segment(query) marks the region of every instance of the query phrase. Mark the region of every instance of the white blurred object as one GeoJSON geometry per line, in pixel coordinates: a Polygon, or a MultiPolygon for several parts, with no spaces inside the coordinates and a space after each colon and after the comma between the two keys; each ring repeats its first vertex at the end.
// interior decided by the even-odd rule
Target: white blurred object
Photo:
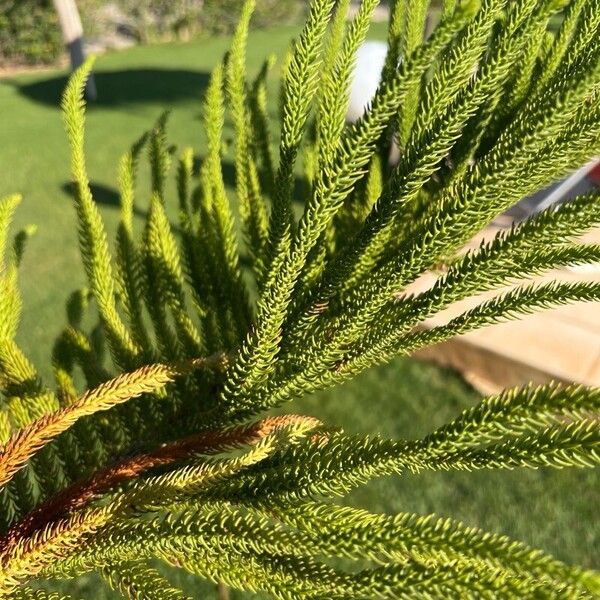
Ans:
{"type": "Polygon", "coordinates": [[[367,41],[359,49],[356,56],[356,62],[351,85],[347,117],[348,121],[354,122],[362,116],[374,96],[380,81],[387,53],[387,44],[383,42],[373,41],[367,41]]]}

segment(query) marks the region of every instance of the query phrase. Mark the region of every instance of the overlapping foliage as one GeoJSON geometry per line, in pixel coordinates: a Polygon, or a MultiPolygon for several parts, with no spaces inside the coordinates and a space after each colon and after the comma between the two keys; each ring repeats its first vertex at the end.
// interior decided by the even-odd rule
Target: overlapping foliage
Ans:
{"type": "Polygon", "coordinates": [[[577,241],[581,234],[600,223],[600,197],[591,195],[543,212],[463,255],[461,248],[480,229],[521,198],[600,154],[600,0],[519,0],[445,1],[440,22],[423,42],[427,1],[399,1],[392,7],[388,59],[380,87],[363,117],[353,125],[344,122],[354,55],[365,38],[376,0],[365,0],[351,24],[344,19],[348,1],[313,0],[306,25],[286,60],[282,82],[279,161],[274,158],[265,99],[269,60],[253,82],[245,74],[246,37],[254,4],[245,4],[230,54],[214,71],[203,105],[208,148],[198,168],[191,148],[174,155],[166,139],[166,115],[121,158],[119,169],[121,220],[113,253],[89,186],[84,153],[84,87],[91,61],[72,76],[61,105],[71,146],[81,253],[89,288],[74,292],[67,304],[67,324],[51,351],[55,382],[44,383],[15,340],[21,307],[16,278],[28,231],[17,234],[11,249],[7,241],[9,221],[20,200],[16,195],[0,202],[0,388],[2,403],[0,413],[0,594],[11,599],[58,598],[35,587],[35,578],[62,579],[97,570],[113,588],[129,598],[185,598],[153,566],[156,559],[235,588],[268,592],[273,598],[534,597],[593,597],[600,594],[599,575],[565,564],[520,543],[432,516],[380,515],[334,505],[331,500],[374,477],[427,470],[592,467],[600,461],[599,390],[565,385],[532,386],[492,396],[420,440],[392,440],[346,433],[303,415],[268,416],[268,410],[301,395],[340,383],[385,360],[480,327],[567,302],[600,300],[600,283],[531,284],[531,277],[556,266],[598,263],[600,248],[577,241]],[[151,165],[152,186],[144,231],[137,237],[133,219],[138,161],[146,150],[151,165]],[[227,114],[235,127],[236,217],[222,176],[222,132],[227,114]],[[513,288],[435,328],[422,328],[422,322],[458,301],[509,285],[513,288]],[[178,234],[167,217],[172,171],[177,172],[178,234]],[[433,287],[416,295],[407,286],[430,270],[440,273],[433,287]],[[100,316],[100,327],[88,334],[81,323],[91,301],[100,316]],[[99,335],[110,350],[110,367],[99,352],[99,335]],[[391,145],[400,151],[397,163],[388,160],[391,145]]]}

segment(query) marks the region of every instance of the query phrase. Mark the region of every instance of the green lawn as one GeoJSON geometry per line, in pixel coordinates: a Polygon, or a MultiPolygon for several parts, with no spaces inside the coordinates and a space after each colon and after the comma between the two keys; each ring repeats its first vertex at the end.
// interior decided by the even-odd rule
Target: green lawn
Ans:
{"type": "MultiPolygon", "coordinates": [[[[19,190],[25,196],[17,218],[18,226],[36,222],[39,228],[27,251],[21,281],[24,303],[20,342],[46,375],[52,339],[63,325],[63,304],[68,293],[83,282],[76,241],[75,218],[66,189],[68,178],[67,149],[57,104],[65,79],[64,72],[46,72],[0,80],[0,196],[19,190]]],[[[594,522],[598,497],[598,478],[592,471],[544,471],[484,473],[445,473],[385,479],[355,493],[350,500],[378,511],[411,511],[455,517],[473,525],[510,535],[547,550],[563,560],[599,567],[600,532],[594,522]]],[[[99,101],[89,110],[87,143],[89,170],[109,232],[113,232],[118,213],[114,184],[118,158],[166,107],[172,109],[169,129],[171,141],[179,147],[192,145],[201,152],[200,98],[211,68],[228,47],[225,38],[199,42],[142,47],[100,57],[97,70],[99,101]]],[[[341,388],[295,403],[289,410],[308,412],[353,431],[376,432],[398,437],[422,435],[474,403],[479,396],[454,374],[410,360],[400,360],[375,370],[341,388]]],[[[295,28],[252,33],[249,54],[250,71],[255,73],[266,53],[282,54],[295,28]]],[[[88,579],[74,583],[70,589],[85,598],[104,598],[97,584],[88,579]]],[[[147,174],[142,172],[140,190],[147,190],[147,174]]],[[[141,221],[145,207],[141,201],[138,206],[141,221]]],[[[202,593],[196,587],[195,598],[202,593]]]]}

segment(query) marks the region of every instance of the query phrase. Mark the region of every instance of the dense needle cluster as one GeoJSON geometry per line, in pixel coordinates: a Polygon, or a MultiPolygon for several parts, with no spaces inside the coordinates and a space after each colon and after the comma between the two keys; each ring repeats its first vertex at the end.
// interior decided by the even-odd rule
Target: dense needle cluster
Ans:
{"type": "Polygon", "coordinates": [[[16,277],[29,230],[18,233],[10,248],[7,228],[20,197],[0,200],[0,597],[26,600],[60,598],[35,587],[35,579],[56,580],[95,571],[127,598],[186,598],[155,567],[157,559],[233,588],[262,591],[279,599],[303,598],[598,597],[600,578],[509,539],[431,516],[373,514],[331,502],[372,477],[428,470],[591,467],[600,461],[600,390],[554,384],[510,390],[487,399],[421,440],[395,440],[346,433],[305,415],[270,416],[269,410],[302,395],[340,384],[371,366],[474,329],[566,302],[600,300],[600,282],[531,284],[531,277],[557,266],[599,263],[600,248],[577,240],[600,221],[600,197],[590,195],[542,212],[465,254],[460,248],[478,231],[517,201],[600,154],[600,0],[444,0],[439,21],[425,38],[428,0],[397,0],[391,8],[388,57],[379,89],[363,118],[351,125],[345,119],[355,53],[365,39],[376,0],[364,0],[353,22],[345,21],[349,0],[314,0],[305,26],[290,51],[283,69],[278,130],[273,132],[267,108],[267,78],[273,65],[268,60],[253,81],[245,73],[246,39],[254,1],[245,2],[230,52],[214,71],[204,101],[205,156],[198,167],[192,149],[174,153],[166,141],[166,115],[122,157],[119,168],[121,219],[113,252],[90,189],[84,157],[84,88],[91,61],[72,76],[61,104],[70,144],[80,247],[89,288],[75,291],[67,303],[68,323],[52,348],[53,382],[43,382],[14,339],[21,309],[16,277]],[[152,183],[142,236],[134,232],[135,173],[143,152],[150,158],[152,183]],[[511,284],[513,288],[434,328],[419,327],[425,320],[461,300],[511,284]],[[235,200],[225,187],[222,168],[224,118],[235,127],[235,200]],[[176,171],[179,222],[177,236],[168,217],[170,171],[176,171]],[[420,275],[435,270],[436,284],[417,295],[405,291],[420,275]],[[93,303],[100,325],[91,334],[81,326],[84,314],[93,303]],[[110,361],[99,354],[98,336],[106,340],[110,361]],[[397,146],[399,161],[389,162],[391,145],[397,146]]]}

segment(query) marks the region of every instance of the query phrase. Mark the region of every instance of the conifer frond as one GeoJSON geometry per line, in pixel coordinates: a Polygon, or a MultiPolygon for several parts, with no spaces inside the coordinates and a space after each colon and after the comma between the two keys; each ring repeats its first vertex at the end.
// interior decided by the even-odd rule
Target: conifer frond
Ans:
{"type": "Polygon", "coordinates": [[[22,200],[21,196],[15,194],[4,198],[0,199],[0,256],[4,262],[9,227],[16,209],[22,200]]]}
{"type": "MultiPolygon", "coordinates": [[[[10,255],[5,257],[9,227],[14,212],[21,200],[19,196],[13,196],[0,200],[0,344],[11,344],[16,334],[21,312],[21,300],[17,283],[18,271],[28,238],[35,232],[35,227],[31,226],[19,232],[14,238],[10,255]]],[[[0,382],[3,377],[0,370],[0,382]]]]}
{"type": "Polygon", "coordinates": [[[61,105],[70,145],[81,255],[88,283],[67,301],[67,322],[52,348],[53,389],[46,385],[16,340],[21,303],[16,280],[30,228],[17,234],[11,249],[7,230],[20,197],[0,199],[0,596],[11,598],[59,600],[59,596],[33,589],[36,576],[49,581],[97,572],[121,595],[132,598],[188,598],[154,568],[158,560],[238,590],[266,592],[273,598],[590,598],[600,595],[598,574],[565,564],[524,544],[432,515],[380,515],[328,503],[377,476],[416,476],[425,471],[533,468],[595,467],[600,461],[600,390],[573,384],[528,385],[486,398],[422,439],[386,439],[376,435],[348,434],[304,415],[262,416],[265,412],[293,398],[340,383],[379,363],[487,325],[568,303],[600,301],[600,284],[583,281],[532,282],[532,278],[559,266],[600,264],[600,246],[581,242],[578,237],[600,224],[600,196],[591,193],[539,213],[465,252],[463,247],[501,212],[600,155],[600,0],[444,0],[439,21],[428,21],[429,0],[394,1],[391,6],[387,57],[378,89],[362,117],[351,125],[345,119],[356,53],[364,42],[377,0],[363,0],[353,21],[346,22],[349,0],[313,0],[306,23],[283,66],[278,130],[271,124],[267,79],[275,61],[267,59],[252,82],[246,76],[246,49],[254,0],[244,2],[230,52],[214,69],[202,106],[207,145],[198,170],[192,147],[175,153],[166,136],[167,113],[121,157],[118,172],[121,213],[113,261],[85,168],[83,91],[91,60],[72,75],[61,105]],[[227,109],[235,132],[235,183],[241,228],[229,199],[223,169],[223,134],[227,109]],[[134,212],[140,201],[136,183],[139,156],[146,147],[151,180],[144,233],[135,233],[134,212]],[[484,292],[498,292],[445,323],[423,328],[431,316],[484,292]],[[408,285],[430,272],[440,273],[428,289],[413,295],[408,285]],[[93,299],[101,322],[88,332],[84,315],[93,299]],[[172,191],[179,219],[180,239],[169,221],[172,191]],[[303,187],[297,198],[294,179],[302,168],[303,187]],[[270,144],[281,134],[277,160],[270,144]],[[110,361],[103,354],[102,339],[109,341],[110,361]],[[301,202],[298,222],[291,202],[301,202]]]}
{"type": "MultiPolygon", "coordinates": [[[[322,66],[322,80],[325,81],[330,78],[337,58],[341,48],[347,28],[347,22],[350,4],[350,0],[339,0],[334,7],[334,13],[330,21],[324,48],[322,66]]],[[[321,96],[323,92],[321,88],[317,93],[321,96]]],[[[318,119],[318,114],[314,116],[318,119]]],[[[316,124],[318,129],[318,121],[316,124]]]]}
{"type": "Polygon", "coordinates": [[[600,285],[593,283],[549,283],[551,284],[533,285],[519,287],[493,299],[482,303],[478,306],[453,319],[446,325],[433,328],[428,331],[410,334],[399,340],[397,349],[412,351],[416,348],[433,343],[492,324],[516,318],[522,315],[529,314],[537,310],[548,308],[575,301],[598,301],[600,297],[600,285]]]}
{"type": "Polygon", "coordinates": [[[587,586],[593,589],[594,574],[563,564],[540,552],[502,536],[489,534],[448,519],[438,519],[431,515],[425,517],[409,514],[400,514],[393,517],[368,513],[363,510],[307,501],[300,505],[286,508],[280,507],[270,511],[259,507],[246,507],[217,503],[206,508],[187,512],[170,521],[155,519],[149,523],[145,546],[141,524],[130,528],[126,537],[117,529],[102,535],[95,544],[102,546],[110,537],[123,537],[118,553],[102,554],[100,548],[89,549],[86,553],[90,558],[94,554],[99,565],[104,561],[131,556],[138,552],[150,557],[161,546],[184,547],[188,552],[212,545],[232,552],[291,556],[302,559],[318,555],[328,558],[343,558],[361,562],[370,561],[380,567],[399,565],[410,566],[411,562],[443,567],[454,562],[483,570],[492,567],[498,575],[498,586],[504,577],[513,579],[517,590],[521,584],[525,590],[538,580],[541,592],[555,586],[568,589],[575,594],[585,592],[587,586]]]}
{"type": "Polygon", "coordinates": [[[387,308],[380,313],[380,323],[363,342],[363,347],[367,348],[371,345],[380,347],[405,334],[412,328],[434,314],[440,312],[453,303],[472,296],[537,275],[547,270],[562,266],[600,263],[599,250],[595,245],[558,246],[539,252],[534,251],[535,235],[526,235],[527,227],[523,227],[522,231],[507,235],[501,235],[493,242],[477,251],[466,255],[450,267],[447,273],[438,279],[429,290],[413,298],[404,298],[400,301],[390,303],[387,308]]]}
{"type": "Polygon", "coordinates": [[[275,192],[275,169],[271,146],[272,142],[270,118],[268,107],[267,78],[276,62],[276,57],[272,54],[263,64],[251,87],[249,99],[252,127],[252,134],[255,141],[254,148],[257,158],[264,172],[263,185],[266,194],[272,198],[275,192]]]}
{"type": "Polygon", "coordinates": [[[79,224],[80,246],[83,261],[91,288],[95,296],[112,352],[117,364],[126,367],[132,363],[138,351],[118,313],[115,302],[113,273],[105,230],[98,210],[93,200],[85,165],[84,150],[84,123],[85,115],[83,99],[85,84],[93,65],[93,59],[89,59],[70,80],[62,98],[62,107],[65,125],[71,146],[71,168],[76,190],[76,205],[79,224]]]}
{"type": "MultiPolygon", "coordinates": [[[[404,26],[399,41],[399,52],[401,57],[409,56],[415,49],[422,44],[425,33],[425,26],[428,12],[429,0],[407,0],[404,12],[404,26]]],[[[421,92],[421,80],[416,80],[408,91],[404,101],[399,108],[398,131],[398,141],[401,147],[405,145],[409,137],[417,111],[421,92]]]]}
{"type": "Polygon", "coordinates": [[[316,495],[340,495],[374,477],[408,471],[417,473],[423,470],[468,470],[492,468],[538,467],[593,466],[599,462],[599,429],[595,414],[598,408],[598,390],[581,388],[566,388],[555,391],[543,388],[534,393],[530,408],[526,399],[532,390],[513,391],[500,399],[490,398],[475,409],[429,437],[417,441],[395,440],[331,433],[287,449],[246,475],[223,484],[218,497],[270,498],[267,502],[297,502],[316,495]],[[459,433],[452,439],[454,428],[459,432],[469,419],[473,420],[473,431],[482,431],[471,438],[467,428],[462,444],[459,433]],[[493,417],[499,419],[492,426],[477,422],[495,405],[500,405],[493,417]],[[572,414],[560,406],[560,402],[573,402],[572,414]],[[304,465],[300,471],[295,465],[300,461],[304,465]],[[446,434],[449,438],[448,446],[443,445],[446,434]]]}
{"type": "MultiPolygon", "coordinates": [[[[260,273],[262,268],[267,237],[267,215],[265,202],[261,194],[257,168],[251,149],[252,142],[247,93],[246,68],[246,46],[250,20],[255,6],[255,0],[245,0],[232,44],[226,67],[226,83],[230,106],[236,134],[235,160],[236,172],[236,188],[242,221],[249,251],[255,264],[256,273],[260,273]]],[[[215,89],[218,82],[214,82],[215,89]]]]}
{"type": "MultiPolygon", "coordinates": [[[[207,134],[207,157],[205,166],[207,179],[206,186],[211,186],[210,197],[212,201],[207,216],[211,221],[217,237],[215,241],[215,253],[218,258],[215,268],[223,273],[226,285],[224,290],[215,289],[220,303],[232,302],[232,319],[235,323],[235,339],[239,338],[248,326],[250,318],[250,310],[248,306],[248,293],[241,277],[238,244],[235,231],[235,223],[225,188],[221,164],[222,133],[224,124],[223,72],[220,65],[213,72],[205,100],[204,113],[204,122],[207,134]]],[[[268,155],[269,149],[263,147],[263,152],[268,155]]],[[[263,146],[269,143],[263,141],[263,146]]],[[[255,100],[260,104],[260,99],[255,100]]]]}
{"type": "MultiPolygon", "coordinates": [[[[317,117],[317,146],[319,150],[320,168],[324,167],[332,162],[335,157],[335,151],[341,137],[344,127],[348,108],[349,88],[354,66],[354,57],[358,49],[365,40],[373,11],[378,4],[378,0],[365,0],[361,5],[357,15],[349,27],[345,37],[330,71],[326,71],[326,75],[321,83],[323,87],[318,109],[320,113],[317,117]]],[[[342,12],[345,7],[341,6],[336,9],[342,12]]],[[[335,43],[335,36],[331,43],[335,43]]],[[[328,48],[329,52],[334,51],[328,48]]]]}
{"type": "Polygon", "coordinates": [[[134,600],[192,600],[184,592],[174,587],[153,568],[141,562],[129,562],[120,565],[118,570],[114,569],[105,569],[103,574],[105,579],[115,591],[119,591],[127,598],[134,600]]]}
{"type": "Polygon", "coordinates": [[[269,419],[247,428],[235,428],[223,435],[223,441],[217,439],[214,449],[208,446],[205,454],[214,454],[217,450],[233,446],[249,445],[248,449],[240,455],[229,458],[197,462],[173,471],[163,476],[158,476],[142,482],[134,483],[130,491],[117,499],[109,510],[116,511],[124,506],[135,506],[150,509],[162,506],[176,505],[190,497],[206,491],[230,479],[234,476],[264,461],[278,450],[287,445],[294,445],[296,441],[304,438],[320,424],[316,419],[291,415],[281,418],[269,419]]]}
{"type": "MultiPolygon", "coordinates": [[[[307,254],[362,175],[376,148],[377,143],[414,82],[420,79],[433,61],[444,49],[464,26],[471,14],[467,10],[459,12],[440,24],[427,42],[401,63],[397,71],[384,78],[367,111],[361,120],[349,129],[338,150],[334,167],[326,172],[327,181],[316,182],[312,205],[307,207],[303,220],[305,244],[307,254]]],[[[350,274],[355,260],[360,256],[356,242],[351,241],[349,248],[342,248],[325,271],[319,283],[305,301],[309,314],[303,317],[309,323],[314,322],[314,316],[309,316],[318,307],[327,306],[329,299],[350,274]]],[[[372,213],[378,212],[378,203],[373,208],[372,213]]],[[[360,233],[355,239],[360,243],[362,239],[360,233]]],[[[368,230],[368,219],[363,230],[368,230]]]]}
{"type": "Polygon", "coordinates": [[[12,600],[75,600],[75,597],[68,595],[49,592],[39,589],[35,589],[27,587],[21,587],[11,592],[9,598],[12,600]]]}
{"type": "Polygon", "coordinates": [[[317,522],[328,534],[315,540],[328,555],[334,547],[333,555],[342,555],[351,558],[368,558],[379,564],[384,564],[389,561],[404,562],[410,557],[432,564],[454,560],[486,564],[525,578],[546,580],[551,585],[580,587],[592,586],[593,575],[559,562],[545,554],[502,536],[490,534],[448,519],[438,519],[434,515],[422,516],[405,513],[394,516],[374,515],[362,510],[346,507],[339,507],[317,502],[301,504],[288,510],[278,512],[283,522],[294,526],[301,530],[309,530],[317,522]]]}
{"type": "Polygon", "coordinates": [[[119,294],[125,312],[128,318],[132,336],[138,346],[144,349],[149,353],[150,349],[149,336],[144,323],[142,313],[142,307],[143,303],[142,292],[143,285],[142,281],[140,252],[133,238],[133,222],[135,187],[138,161],[140,152],[147,140],[149,134],[146,134],[132,146],[131,150],[122,157],[119,166],[119,185],[121,208],[121,218],[117,232],[117,257],[119,294]]]}
{"type": "MultiPolygon", "coordinates": [[[[203,353],[200,333],[191,319],[186,308],[182,270],[180,265],[178,248],[162,203],[157,195],[153,195],[148,216],[145,239],[146,243],[146,262],[149,275],[149,284],[156,287],[154,294],[169,308],[174,320],[179,341],[186,355],[198,356],[203,353]]],[[[182,358],[183,353],[172,346],[166,349],[167,355],[171,360],[182,358]]]]}
{"type": "Polygon", "coordinates": [[[270,224],[270,245],[271,253],[281,253],[286,251],[292,222],[292,189],[294,167],[309,114],[311,102],[316,93],[319,80],[318,73],[322,45],[326,30],[329,16],[334,4],[332,0],[317,0],[311,4],[309,17],[287,64],[282,92],[283,96],[283,111],[281,129],[280,162],[276,180],[276,194],[274,198],[270,224]]]}
{"type": "Polygon", "coordinates": [[[41,380],[34,366],[20,348],[15,339],[21,311],[21,300],[17,284],[18,271],[27,237],[32,230],[28,228],[15,236],[9,258],[5,257],[10,222],[16,208],[22,199],[16,194],[0,201],[0,393],[6,396],[9,416],[8,421],[12,421],[14,427],[20,427],[46,412],[57,408],[57,400],[41,380]]]}
{"type": "Polygon", "coordinates": [[[161,389],[178,375],[195,368],[202,368],[213,360],[196,359],[186,364],[179,365],[170,365],[156,364],[141,368],[131,373],[121,375],[84,394],[78,401],[52,414],[48,414],[18,431],[4,446],[0,455],[0,485],[4,484],[39,449],[66,430],[82,417],[106,410],[118,404],[125,402],[146,393],[151,393],[161,389]]]}
{"type": "Polygon", "coordinates": [[[151,170],[152,188],[152,192],[164,202],[165,185],[171,164],[171,159],[168,146],[167,147],[166,127],[170,112],[165,110],[157,120],[155,125],[149,134],[148,154],[151,170]]]}

